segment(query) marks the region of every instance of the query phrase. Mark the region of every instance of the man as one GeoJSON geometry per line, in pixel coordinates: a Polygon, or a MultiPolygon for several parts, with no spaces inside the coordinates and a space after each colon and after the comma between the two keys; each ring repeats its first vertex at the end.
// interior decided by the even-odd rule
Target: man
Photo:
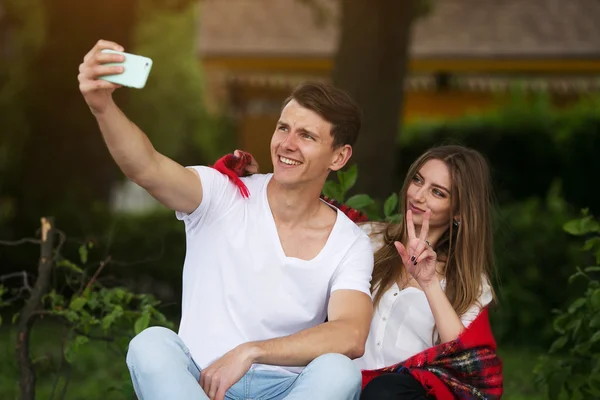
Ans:
{"type": "Polygon", "coordinates": [[[329,172],[339,170],[347,163],[360,128],[360,110],[346,94],[330,86],[318,84],[300,85],[285,102],[271,142],[273,174],[258,174],[242,179],[249,192],[247,199],[226,176],[209,167],[185,168],[155,150],[145,134],[124,115],[113,101],[111,94],[119,86],[97,79],[104,75],[122,72],[119,68],[102,64],[123,61],[121,56],[99,52],[105,48],[124,51],[117,43],[100,41],[85,57],[80,67],[80,90],[97,121],[111,155],[127,177],[144,188],[164,205],[176,211],[176,216],[185,223],[187,247],[183,276],[182,316],[178,334],[161,327],[149,327],[130,342],[127,360],[136,392],[139,399],[359,399],[361,373],[350,360],[362,356],[372,316],[370,281],[373,264],[372,250],[368,237],[342,213],[318,199],[329,172]]]}

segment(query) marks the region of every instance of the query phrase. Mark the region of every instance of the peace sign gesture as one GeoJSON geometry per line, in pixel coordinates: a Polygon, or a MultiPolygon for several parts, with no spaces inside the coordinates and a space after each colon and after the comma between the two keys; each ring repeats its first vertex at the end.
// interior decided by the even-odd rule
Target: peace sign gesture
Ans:
{"type": "Polygon", "coordinates": [[[426,210],[423,220],[419,237],[417,238],[411,209],[406,211],[406,224],[408,236],[408,250],[401,242],[397,241],[395,243],[396,248],[406,269],[422,288],[429,286],[436,279],[436,270],[437,254],[435,253],[427,240],[429,230],[430,210],[426,210]]]}

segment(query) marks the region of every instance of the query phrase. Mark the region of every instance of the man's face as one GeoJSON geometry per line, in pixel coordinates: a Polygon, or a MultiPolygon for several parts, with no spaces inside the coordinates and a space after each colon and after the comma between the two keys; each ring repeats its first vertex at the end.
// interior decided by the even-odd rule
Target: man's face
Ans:
{"type": "Polygon", "coordinates": [[[281,184],[293,186],[310,182],[316,182],[322,184],[330,170],[336,170],[342,167],[348,159],[343,160],[340,166],[340,157],[344,158],[344,153],[349,146],[342,146],[337,149],[333,149],[333,138],[331,134],[332,125],[318,114],[313,111],[303,107],[293,99],[283,109],[271,142],[271,155],[274,168],[274,179],[281,184]]]}

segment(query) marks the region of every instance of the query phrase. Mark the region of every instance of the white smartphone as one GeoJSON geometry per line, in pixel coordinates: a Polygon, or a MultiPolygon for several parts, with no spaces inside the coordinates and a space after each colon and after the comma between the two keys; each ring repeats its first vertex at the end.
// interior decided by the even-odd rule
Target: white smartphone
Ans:
{"type": "Polygon", "coordinates": [[[102,52],[107,53],[119,54],[125,56],[125,61],[120,63],[105,63],[106,66],[124,66],[124,73],[103,76],[99,78],[113,83],[129,87],[140,89],[144,87],[146,83],[153,64],[152,59],[138,55],[116,51],[109,49],[103,49],[102,52]]]}

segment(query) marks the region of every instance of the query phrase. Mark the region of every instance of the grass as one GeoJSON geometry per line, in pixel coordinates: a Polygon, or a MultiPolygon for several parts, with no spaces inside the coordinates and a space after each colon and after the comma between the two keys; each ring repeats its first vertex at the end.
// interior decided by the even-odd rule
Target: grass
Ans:
{"type": "Polygon", "coordinates": [[[504,392],[503,399],[514,400],[547,400],[548,398],[542,391],[542,390],[535,385],[533,371],[541,354],[540,350],[535,350],[524,348],[503,348],[501,345],[498,352],[503,362],[504,386],[504,392]]]}
{"type": "MultiPolygon", "coordinates": [[[[118,351],[112,346],[105,343],[91,342],[80,349],[70,370],[65,397],[60,397],[67,381],[65,371],[59,377],[55,389],[54,397],[50,397],[56,382],[62,336],[62,329],[54,324],[39,325],[34,329],[32,339],[32,354],[36,364],[38,379],[36,389],[36,399],[83,399],[90,400],[121,399],[125,400],[134,399],[128,371],[125,362],[124,350],[118,351]]],[[[547,399],[535,385],[532,372],[540,352],[529,349],[501,347],[499,352],[504,364],[505,393],[502,399],[515,400],[543,400],[547,399]]],[[[5,325],[0,331],[0,399],[19,400],[18,377],[18,370],[15,358],[15,332],[5,325]]]]}

